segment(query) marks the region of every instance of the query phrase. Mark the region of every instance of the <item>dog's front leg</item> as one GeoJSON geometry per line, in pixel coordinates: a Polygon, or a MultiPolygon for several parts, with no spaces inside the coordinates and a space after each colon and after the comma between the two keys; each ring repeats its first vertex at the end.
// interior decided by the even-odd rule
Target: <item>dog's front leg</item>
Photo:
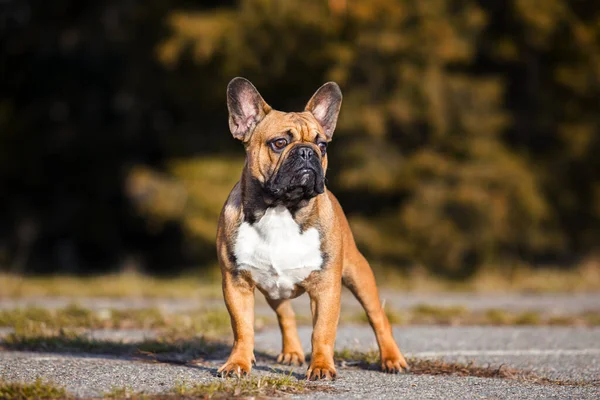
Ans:
{"type": "Polygon", "coordinates": [[[311,300],[311,309],[313,318],[312,351],[311,362],[307,372],[307,379],[312,380],[323,379],[335,379],[337,373],[334,364],[334,349],[336,334],[340,311],[341,283],[341,278],[337,270],[330,270],[326,272],[321,272],[313,284],[307,290],[311,300]]]}
{"type": "Polygon", "coordinates": [[[227,361],[218,371],[222,377],[226,377],[230,374],[234,374],[240,376],[250,373],[254,360],[254,288],[250,281],[239,275],[234,275],[228,271],[223,271],[223,290],[225,302],[230,315],[234,337],[234,343],[232,351],[227,361]]]}

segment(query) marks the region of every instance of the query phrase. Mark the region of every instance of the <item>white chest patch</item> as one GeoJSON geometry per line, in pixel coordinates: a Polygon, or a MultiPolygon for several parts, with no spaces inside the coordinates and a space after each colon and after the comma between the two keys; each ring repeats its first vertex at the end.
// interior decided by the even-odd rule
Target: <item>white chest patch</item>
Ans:
{"type": "Polygon", "coordinates": [[[268,293],[272,299],[290,298],[295,285],[306,279],[311,272],[320,269],[322,265],[321,244],[318,229],[309,227],[305,232],[301,232],[300,226],[295,222],[287,208],[281,207],[269,208],[261,219],[252,225],[245,222],[240,226],[234,245],[234,252],[239,268],[250,272],[257,286],[268,293]]]}

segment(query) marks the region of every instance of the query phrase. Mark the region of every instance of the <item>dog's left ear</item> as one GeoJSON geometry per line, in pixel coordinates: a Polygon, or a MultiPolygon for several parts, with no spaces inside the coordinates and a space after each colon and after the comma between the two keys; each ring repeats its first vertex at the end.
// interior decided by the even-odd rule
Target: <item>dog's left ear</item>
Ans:
{"type": "Polygon", "coordinates": [[[331,139],[332,136],[335,129],[342,100],[342,93],[338,85],[334,82],[328,82],[319,88],[311,98],[307,104],[304,110],[311,112],[324,129],[327,139],[331,139]]]}

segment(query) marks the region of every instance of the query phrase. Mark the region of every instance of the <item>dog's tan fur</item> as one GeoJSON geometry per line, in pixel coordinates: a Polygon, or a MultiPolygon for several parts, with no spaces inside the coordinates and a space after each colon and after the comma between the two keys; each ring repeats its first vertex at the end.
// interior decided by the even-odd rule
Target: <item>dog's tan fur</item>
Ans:
{"type": "MultiPolygon", "coordinates": [[[[322,268],[313,272],[301,283],[296,286],[290,298],[297,297],[305,292],[309,294],[313,320],[312,355],[307,374],[307,379],[334,378],[337,374],[333,358],[336,333],[340,310],[341,283],[350,289],[364,308],[377,339],[380,350],[382,370],[390,372],[399,372],[408,367],[392,335],[391,327],[381,305],[374,277],[369,264],[357,248],[344,212],[333,193],[326,191],[307,201],[294,215],[295,222],[304,229],[318,225],[321,239],[321,251],[328,256],[322,268]]],[[[303,113],[286,113],[273,110],[258,96],[259,105],[256,120],[251,122],[251,134],[241,135],[232,124],[232,133],[245,144],[247,157],[240,182],[233,189],[221,213],[217,234],[217,251],[222,273],[224,299],[231,318],[234,337],[234,344],[229,360],[218,370],[222,375],[250,373],[254,357],[254,289],[258,288],[249,272],[237,269],[232,252],[232,248],[236,233],[244,218],[244,193],[247,179],[251,177],[263,183],[278,170],[287,153],[298,143],[311,145],[318,152],[317,139],[330,141],[332,132],[327,133],[312,113],[314,96],[303,113]],[[289,146],[280,154],[275,154],[267,144],[283,132],[289,132],[293,138],[289,146]]],[[[277,361],[286,364],[303,364],[305,358],[297,332],[295,318],[289,299],[270,299],[264,291],[268,304],[276,311],[283,338],[283,347],[277,361]]],[[[325,173],[327,166],[327,153],[320,160],[325,173]]]]}

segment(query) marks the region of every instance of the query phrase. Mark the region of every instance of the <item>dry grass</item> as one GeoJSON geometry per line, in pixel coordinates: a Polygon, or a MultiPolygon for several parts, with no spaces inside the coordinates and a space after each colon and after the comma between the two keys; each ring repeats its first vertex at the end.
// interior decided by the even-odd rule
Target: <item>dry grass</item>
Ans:
{"type": "MultiPolygon", "coordinates": [[[[58,276],[40,277],[24,277],[0,272],[0,298],[16,298],[54,296],[73,297],[114,297],[210,299],[222,299],[220,279],[217,267],[211,267],[196,275],[168,279],[152,277],[135,273],[127,273],[87,277],[58,276]]],[[[583,292],[600,291],[600,267],[595,263],[590,262],[579,267],[566,270],[549,268],[537,269],[523,266],[507,268],[484,268],[471,278],[455,281],[441,278],[421,268],[415,268],[409,272],[402,272],[396,268],[373,265],[380,286],[408,292],[432,292],[455,291],[485,293],[528,292],[583,292]]]]}
{"type": "Polygon", "coordinates": [[[465,377],[469,376],[474,377],[502,379],[515,380],[521,382],[550,385],[571,386],[597,386],[595,382],[574,381],[566,380],[558,380],[540,376],[530,371],[520,370],[503,365],[498,367],[484,366],[477,366],[472,362],[467,364],[442,361],[442,360],[414,359],[407,360],[411,369],[411,373],[417,375],[445,375],[465,377]]]}
{"type": "Polygon", "coordinates": [[[31,383],[13,382],[8,382],[0,379],[0,400],[18,400],[41,399],[46,399],[50,400],[57,399],[65,399],[72,398],[66,391],[64,388],[53,384],[54,383],[45,382],[38,378],[35,382],[31,383]]]}
{"type": "Polygon", "coordinates": [[[332,389],[315,385],[295,378],[290,374],[282,376],[249,377],[228,379],[219,379],[207,384],[193,384],[179,383],[167,393],[157,394],[138,393],[128,388],[115,388],[104,394],[104,398],[110,399],[155,400],[188,399],[209,399],[214,398],[218,399],[235,397],[246,398],[265,398],[280,397],[318,391],[331,391],[332,389]]]}
{"type": "Polygon", "coordinates": [[[5,273],[0,275],[0,298],[49,297],[53,296],[68,297],[104,297],[119,298],[123,297],[146,298],[180,298],[203,299],[222,299],[220,280],[215,270],[211,269],[201,275],[168,279],[164,278],[157,278],[134,273],[128,273],[87,277],[60,276],[38,277],[24,277],[5,273]]]}
{"type": "MultiPolygon", "coordinates": [[[[471,362],[467,364],[455,362],[449,362],[441,360],[435,360],[411,358],[407,360],[410,367],[410,373],[417,375],[436,375],[506,379],[529,383],[568,386],[597,386],[598,382],[586,382],[558,380],[542,377],[530,371],[520,370],[503,365],[498,367],[486,366],[478,366],[471,362]]],[[[379,352],[374,350],[364,352],[349,349],[345,349],[341,351],[336,351],[334,357],[336,362],[344,366],[356,366],[366,369],[379,369],[379,352]]]]}
{"type": "MultiPolygon", "coordinates": [[[[514,311],[499,309],[490,309],[473,311],[461,306],[444,307],[421,304],[407,310],[400,310],[387,309],[386,313],[391,323],[398,325],[440,325],[463,326],[513,326],[517,325],[536,326],[600,326],[600,311],[586,311],[578,314],[558,315],[547,314],[537,311],[514,311]]],[[[354,314],[346,314],[341,317],[341,323],[367,323],[368,321],[364,312],[360,311],[354,314]]]]}
{"type": "MultiPolygon", "coordinates": [[[[138,309],[105,309],[93,310],[72,304],[66,307],[58,309],[46,309],[38,307],[29,307],[21,309],[0,310],[0,327],[9,327],[15,329],[17,334],[22,333],[27,334],[41,332],[58,332],[66,330],[73,332],[83,333],[89,330],[111,329],[115,330],[124,329],[135,329],[150,330],[162,337],[181,338],[192,338],[200,335],[204,337],[215,338],[231,337],[231,319],[225,308],[196,309],[184,312],[169,313],[156,308],[138,309]]],[[[275,317],[256,315],[255,320],[255,329],[259,331],[267,326],[275,326],[275,317]]]]}
{"type": "Polygon", "coordinates": [[[344,349],[342,350],[336,350],[334,353],[334,360],[343,366],[354,365],[358,365],[366,367],[371,366],[378,364],[380,360],[380,356],[379,352],[375,350],[365,351],[361,351],[349,349],[344,349]]]}
{"type": "Polygon", "coordinates": [[[70,352],[108,354],[128,354],[132,353],[137,349],[130,345],[122,343],[109,341],[100,341],[91,339],[74,331],[60,329],[59,331],[36,329],[25,330],[19,330],[6,336],[0,346],[0,349],[7,350],[32,351],[53,352],[70,352]]]}
{"type": "MultiPolygon", "coordinates": [[[[225,309],[199,309],[186,312],[166,313],[156,308],[115,310],[111,309],[92,310],[73,304],[61,309],[47,309],[36,307],[8,310],[0,310],[0,327],[12,327],[16,335],[27,336],[48,336],[64,330],[81,334],[89,330],[110,329],[136,329],[151,330],[161,337],[182,338],[187,339],[200,335],[204,337],[228,337],[231,333],[230,317],[225,309]]],[[[472,311],[460,306],[450,307],[443,307],[421,304],[407,310],[398,311],[388,308],[387,313],[392,323],[398,325],[446,325],[511,326],[518,325],[541,326],[600,326],[600,311],[587,311],[579,314],[555,315],[532,311],[510,311],[499,309],[493,309],[472,311]]],[[[368,323],[364,312],[360,311],[355,313],[342,315],[340,323],[368,323]]],[[[256,329],[276,326],[274,317],[256,316],[256,329]]],[[[310,324],[310,319],[298,316],[299,323],[310,324]]]]}
{"type": "Polygon", "coordinates": [[[47,328],[61,328],[68,327],[73,328],[82,327],[94,329],[107,328],[161,328],[167,326],[170,319],[157,309],[115,310],[107,310],[95,311],[73,304],[61,309],[46,309],[38,307],[29,307],[22,309],[0,310],[0,326],[18,327],[28,323],[44,324],[47,328]]]}
{"type": "Polygon", "coordinates": [[[184,383],[178,385],[173,389],[174,394],[182,397],[207,398],[250,397],[260,397],[265,398],[301,394],[310,391],[321,390],[325,389],[298,379],[297,379],[290,374],[286,375],[255,377],[249,377],[229,379],[220,379],[207,384],[188,385],[184,383]]]}
{"type": "MultiPolygon", "coordinates": [[[[235,397],[248,397],[267,398],[301,394],[309,392],[332,390],[331,388],[317,386],[295,378],[291,374],[282,376],[248,377],[236,379],[219,379],[207,384],[190,385],[183,383],[179,383],[168,392],[161,394],[150,394],[134,391],[130,388],[122,388],[116,387],[102,395],[105,399],[157,400],[228,398],[235,397]]],[[[22,383],[8,382],[0,380],[0,400],[69,399],[75,398],[62,387],[38,379],[32,383],[22,383]]]]}
{"type": "Polygon", "coordinates": [[[132,357],[145,360],[183,364],[208,357],[225,356],[229,348],[221,340],[208,337],[199,332],[170,330],[164,332],[156,338],[139,341],[128,341],[98,340],[91,337],[81,328],[53,328],[46,326],[42,323],[27,323],[16,327],[14,332],[5,336],[0,344],[0,350],[35,351],[65,353],[105,354],[132,357]]]}
{"type": "Polygon", "coordinates": [[[403,272],[389,266],[373,265],[376,276],[380,286],[400,290],[407,292],[428,293],[449,291],[479,293],[506,293],[510,292],[527,293],[555,293],[560,292],[571,293],[600,291],[600,265],[594,262],[588,262],[578,267],[569,269],[549,268],[534,268],[526,266],[508,267],[488,267],[482,269],[472,277],[455,281],[444,279],[434,275],[423,268],[415,268],[408,272],[403,272]]]}
{"type": "Polygon", "coordinates": [[[58,309],[47,309],[36,307],[30,307],[22,309],[0,310],[0,327],[11,327],[27,331],[38,328],[44,330],[57,330],[65,328],[106,329],[152,329],[173,334],[179,334],[200,333],[215,336],[230,332],[230,318],[226,310],[218,309],[200,309],[182,313],[165,313],[156,308],[120,310],[111,309],[92,310],[73,304],[64,308],[58,309]]]}
{"type": "Polygon", "coordinates": [[[103,340],[96,340],[74,332],[62,330],[58,332],[31,333],[25,334],[21,332],[8,335],[0,346],[0,350],[37,351],[59,353],[78,353],[123,356],[142,360],[178,364],[185,364],[207,358],[224,357],[230,349],[225,344],[199,336],[187,338],[165,337],[154,339],[147,339],[140,342],[123,342],[103,340]]]}

